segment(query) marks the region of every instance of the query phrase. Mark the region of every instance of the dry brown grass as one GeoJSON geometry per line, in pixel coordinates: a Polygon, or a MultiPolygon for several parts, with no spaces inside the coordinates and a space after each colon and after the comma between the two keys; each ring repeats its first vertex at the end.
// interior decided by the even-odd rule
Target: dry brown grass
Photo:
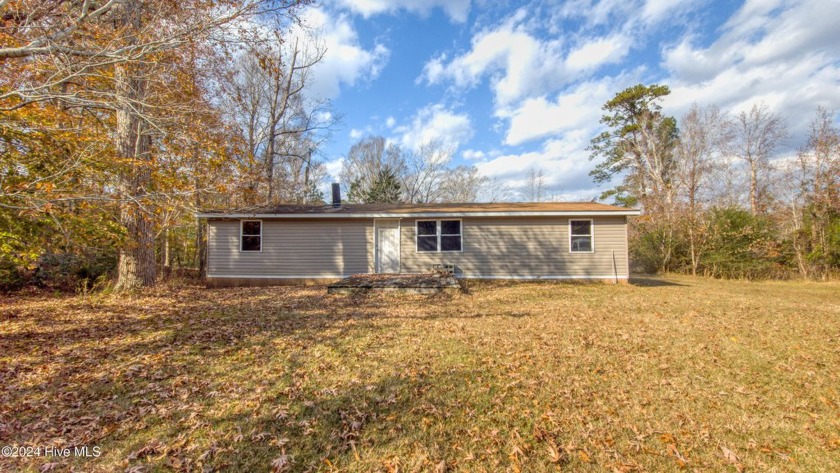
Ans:
{"type": "Polygon", "coordinates": [[[226,469],[233,471],[342,471],[669,470],[840,471],[840,285],[832,283],[776,282],[756,283],[675,277],[647,280],[645,285],[472,284],[470,294],[435,296],[326,296],[323,288],[208,289],[173,285],[134,296],[15,296],[0,303],[0,445],[99,446],[104,454],[97,458],[0,458],[0,470],[29,470],[134,471],[226,469]]]}

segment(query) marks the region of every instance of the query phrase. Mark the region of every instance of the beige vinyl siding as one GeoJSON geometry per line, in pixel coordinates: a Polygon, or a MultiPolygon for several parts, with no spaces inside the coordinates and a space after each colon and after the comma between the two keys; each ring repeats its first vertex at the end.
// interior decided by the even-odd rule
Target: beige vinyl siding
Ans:
{"type": "Polygon", "coordinates": [[[416,253],[415,232],[415,219],[402,219],[401,224],[401,268],[404,273],[427,272],[434,263],[453,263],[459,275],[469,277],[556,278],[560,277],[579,278],[626,278],[628,273],[625,217],[592,217],[594,232],[594,253],[570,253],[569,242],[569,218],[462,218],[462,253],[416,253]]]}
{"type": "Polygon", "coordinates": [[[268,220],[262,219],[262,252],[240,252],[240,220],[208,220],[208,275],[212,277],[252,277],[305,278],[346,276],[354,274],[373,272],[373,224],[371,219],[268,220]]]}

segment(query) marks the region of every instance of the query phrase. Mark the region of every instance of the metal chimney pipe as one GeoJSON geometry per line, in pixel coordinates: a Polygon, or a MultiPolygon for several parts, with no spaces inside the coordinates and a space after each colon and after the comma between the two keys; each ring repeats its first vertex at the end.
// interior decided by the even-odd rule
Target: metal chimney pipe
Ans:
{"type": "Polygon", "coordinates": [[[341,198],[340,187],[339,183],[332,183],[332,207],[337,208],[341,207],[341,198]]]}

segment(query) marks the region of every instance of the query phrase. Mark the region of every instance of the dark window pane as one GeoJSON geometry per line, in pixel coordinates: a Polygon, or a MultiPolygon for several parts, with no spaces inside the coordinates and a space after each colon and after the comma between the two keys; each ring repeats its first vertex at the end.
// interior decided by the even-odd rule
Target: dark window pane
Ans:
{"type": "Polygon", "coordinates": [[[421,221],[417,223],[417,227],[418,235],[436,235],[436,221],[421,221]]]}
{"type": "Polygon", "coordinates": [[[460,230],[460,226],[461,222],[457,220],[442,220],[441,223],[441,235],[460,235],[461,231],[460,230]]]}
{"type": "Polygon", "coordinates": [[[257,221],[246,221],[242,223],[242,235],[261,235],[261,222],[257,221]]]}
{"type": "Polygon", "coordinates": [[[420,252],[432,252],[437,251],[437,236],[419,236],[417,242],[417,250],[420,252]]]}
{"type": "Polygon", "coordinates": [[[460,236],[441,236],[441,251],[461,251],[461,245],[462,245],[460,236]]]}
{"type": "Polygon", "coordinates": [[[261,237],[257,236],[242,236],[242,251],[260,251],[261,247],[261,237]]]}
{"type": "Polygon", "coordinates": [[[591,235],[591,221],[572,221],[571,225],[572,235],[591,235]]]}
{"type": "Polygon", "coordinates": [[[571,251],[576,252],[588,252],[592,251],[592,244],[591,237],[587,236],[573,236],[571,242],[571,251]]]}

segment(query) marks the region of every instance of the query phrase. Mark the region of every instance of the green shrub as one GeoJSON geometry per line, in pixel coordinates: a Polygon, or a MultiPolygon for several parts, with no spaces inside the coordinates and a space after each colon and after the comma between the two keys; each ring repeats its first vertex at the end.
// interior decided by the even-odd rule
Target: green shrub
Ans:
{"type": "Polygon", "coordinates": [[[711,209],[710,217],[711,221],[708,248],[701,263],[701,271],[705,274],[715,277],[758,279],[783,276],[789,269],[784,265],[772,222],[764,216],[755,216],[744,209],[733,207],[711,209]]]}
{"type": "Polygon", "coordinates": [[[90,285],[95,281],[106,275],[116,267],[116,254],[105,252],[89,252],[85,254],[63,253],[45,253],[38,258],[32,282],[41,287],[64,290],[74,290],[86,284],[90,285]]]}

